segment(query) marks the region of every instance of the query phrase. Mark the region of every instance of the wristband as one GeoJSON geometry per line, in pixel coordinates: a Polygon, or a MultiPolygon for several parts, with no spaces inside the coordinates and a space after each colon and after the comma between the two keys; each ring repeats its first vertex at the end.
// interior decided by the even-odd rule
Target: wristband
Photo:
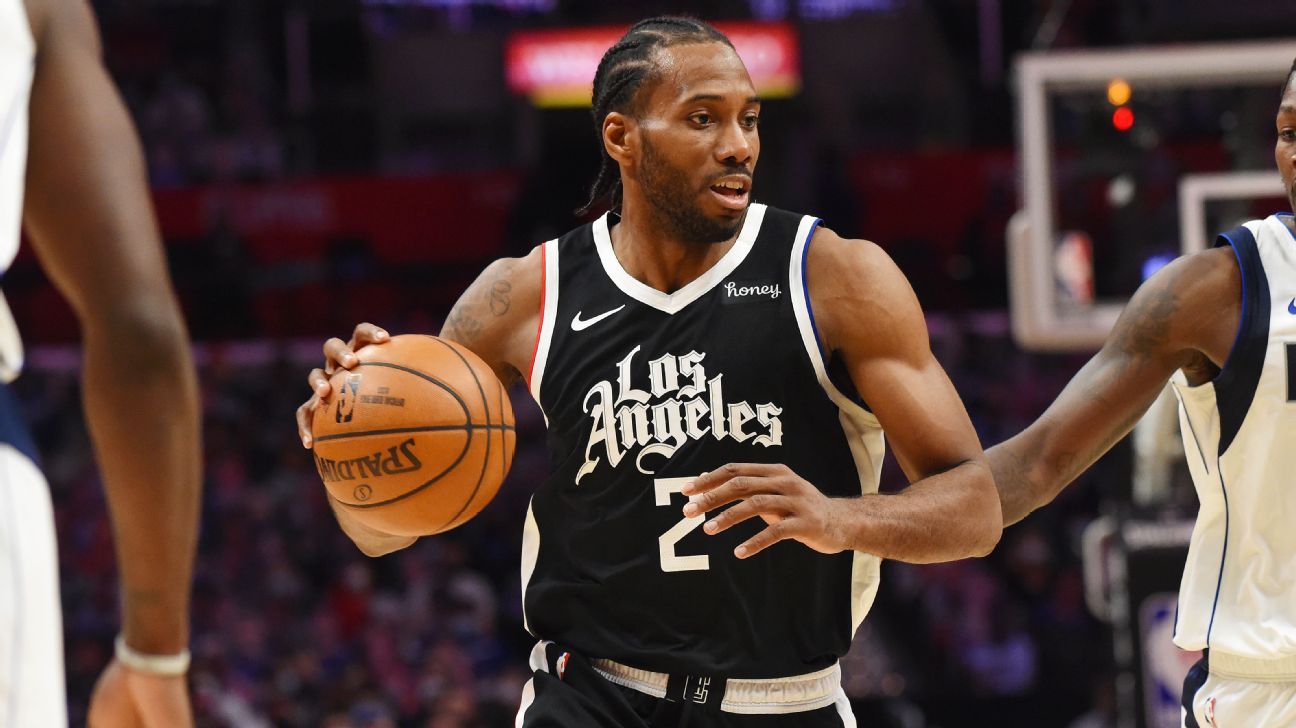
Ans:
{"type": "Polygon", "coordinates": [[[124,666],[137,671],[161,676],[176,677],[186,675],[190,664],[191,654],[187,648],[176,654],[170,655],[154,655],[138,652],[127,645],[123,636],[119,634],[115,640],[115,656],[124,666]]]}

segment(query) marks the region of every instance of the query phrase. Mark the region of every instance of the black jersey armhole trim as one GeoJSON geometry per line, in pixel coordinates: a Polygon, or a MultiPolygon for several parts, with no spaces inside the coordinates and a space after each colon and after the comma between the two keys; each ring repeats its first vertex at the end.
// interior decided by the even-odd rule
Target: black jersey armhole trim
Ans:
{"type": "Polygon", "coordinates": [[[830,352],[825,350],[817,325],[809,287],[807,267],[809,252],[815,233],[822,224],[822,220],[816,217],[807,234],[805,243],[802,248],[801,273],[802,289],[805,300],[805,305],[811,327],[811,331],[828,379],[844,395],[871,415],[873,411],[859,394],[844,365],[832,357],[830,352]]]}
{"type": "Polygon", "coordinates": [[[1215,247],[1232,246],[1240,269],[1242,288],[1242,309],[1237,336],[1224,366],[1214,381],[1216,404],[1220,419],[1220,434],[1218,452],[1221,456],[1227,451],[1240,429],[1254,399],[1263,368],[1268,346],[1271,305],[1270,292],[1254,235],[1247,227],[1240,227],[1218,236],[1215,247]]]}

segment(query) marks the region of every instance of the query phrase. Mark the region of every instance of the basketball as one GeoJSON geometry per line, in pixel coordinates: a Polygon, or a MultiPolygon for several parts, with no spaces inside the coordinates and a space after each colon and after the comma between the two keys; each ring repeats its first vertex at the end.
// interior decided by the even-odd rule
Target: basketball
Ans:
{"type": "Polygon", "coordinates": [[[365,524],[388,534],[412,536],[430,535],[451,529],[474,517],[493,498],[511,466],[516,438],[513,412],[504,387],[484,361],[460,345],[433,336],[400,335],[383,344],[367,346],[355,353],[361,362],[351,370],[338,370],[331,379],[332,393],[320,403],[313,418],[315,464],[331,498],[365,524]]]}

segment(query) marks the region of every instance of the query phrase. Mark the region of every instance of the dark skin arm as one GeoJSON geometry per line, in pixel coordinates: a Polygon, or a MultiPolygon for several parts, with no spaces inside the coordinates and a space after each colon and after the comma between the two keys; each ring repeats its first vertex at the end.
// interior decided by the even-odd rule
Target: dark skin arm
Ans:
{"type": "Polygon", "coordinates": [[[735,551],[738,558],[747,558],[781,540],[794,539],[824,553],[855,550],[909,562],[933,562],[987,554],[997,542],[1002,528],[994,486],[974,429],[953,386],[931,352],[923,313],[905,277],[880,247],[865,241],[845,240],[822,228],[811,242],[807,281],[825,349],[843,360],[858,391],[871,406],[912,485],[897,494],[831,499],[784,466],[731,464],[703,476],[683,491],[697,499],[684,510],[689,517],[740,500],[705,526],[706,533],[718,533],[752,517],[760,516],[769,526],[735,551]]]}
{"type": "MultiPolygon", "coordinates": [[[[100,61],[99,40],[89,5],[78,1],[27,0],[27,11],[38,50],[30,102],[30,136],[24,212],[25,228],[46,273],[71,304],[81,324],[84,359],[83,403],[107,498],[121,585],[123,636],[128,646],[141,653],[167,655],[178,653],[188,645],[190,584],[196,547],[201,486],[199,401],[187,333],[171,286],[149,200],[141,150],[125,108],[100,61]]],[[[186,726],[192,724],[184,679],[130,670],[113,660],[97,682],[89,713],[90,725],[186,726]]]]}
{"type": "Polygon", "coordinates": [[[1043,415],[1019,435],[986,451],[1001,498],[1005,525],[1019,521],[1032,511],[1052,501],[1062,489],[1130,432],[1176,371],[1182,368],[1193,386],[1213,379],[1227,359],[1241,316],[1241,276],[1231,248],[1218,248],[1174,261],[1143,284],[1131,299],[1100,352],[1081,369],[1043,415]]]}
{"type": "MultiPolygon", "coordinates": [[[[528,375],[539,322],[543,267],[539,248],[524,257],[500,259],[488,266],[463,294],[449,313],[439,336],[463,345],[483,359],[507,387],[528,375]]],[[[298,429],[305,448],[312,445],[310,429],[314,411],[320,400],[331,392],[328,378],[339,368],[351,369],[359,362],[352,352],[371,344],[380,344],[388,340],[388,332],[372,324],[362,323],[356,327],[350,340],[331,339],[324,344],[325,368],[312,370],[307,378],[314,395],[297,410],[298,429]]],[[[349,517],[349,513],[329,500],[341,528],[365,555],[376,557],[408,547],[416,538],[387,534],[368,527],[349,517]]]]}
{"type": "Polygon", "coordinates": [[[99,60],[99,40],[89,7],[85,3],[31,0],[29,10],[38,50],[30,107],[30,140],[24,214],[25,228],[46,272],[73,307],[81,324],[84,349],[84,405],[108,499],[122,584],[124,631],[128,644],[145,653],[175,654],[188,644],[188,603],[200,498],[199,404],[186,329],[172,289],[148,195],[141,150],[125,108],[99,60]]]}

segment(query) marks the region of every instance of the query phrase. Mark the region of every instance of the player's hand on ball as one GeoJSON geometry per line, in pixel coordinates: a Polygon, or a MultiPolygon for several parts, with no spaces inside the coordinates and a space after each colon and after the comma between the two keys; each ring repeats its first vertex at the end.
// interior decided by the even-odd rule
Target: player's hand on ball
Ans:
{"type": "Polygon", "coordinates": [[[88,728],[188,728],[194,725],[185,677],[155,675],[128,669],[114,658],[97,681],[91,699],[87,720],[88,728]]]}
{"type": "Polygon", "coordinates": [[[308,385],[313,392],[312,396],[297,409],[296,416],[299,433],[304,448],[311,448],[313,443],[311,424],[314,413],[320,401],[331,393],[329,378],[339,369],[351,369],[360,362],[353,352],[371,344],[381,344],[391,340],[388,332],[379,326],[369,323],[361,323],[356,326],[350,340],[345,342],[335,336],[324,343],[323,352],[325,360],[324,367],[313,369],[308,376],[308,385]]]}
{"type": "Polygon", "coordinates": [[[759,517],[768,525],[762,531],[736,548],[735,556],[741,559],[750,557],[780,541],[796,540],[819,552],[833,554],[851,548],[847,538],[848,500],[828,497],[785,465],[777,464],[729,464],[701,476],[681,490],[691,501],[684,508],[684,515],[690,517],[700,515],[737,501],[735,505],[706,522],[703,529],[707,534],[715,535],[754,517],[759,517]]]}

